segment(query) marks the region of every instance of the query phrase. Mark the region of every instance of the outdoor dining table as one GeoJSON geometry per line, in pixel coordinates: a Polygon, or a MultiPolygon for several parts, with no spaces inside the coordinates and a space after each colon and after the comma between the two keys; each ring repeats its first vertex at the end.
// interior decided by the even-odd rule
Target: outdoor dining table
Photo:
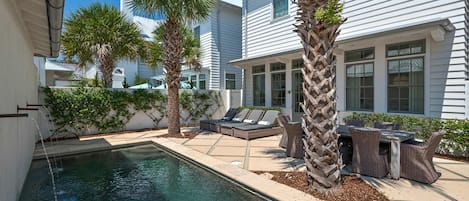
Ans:
{"type": "MultiPolygon", "coordinates": [[[[393,179],[399,179],[400,175],[400,143],[404,141],[414,139],[415,137],[415,133],[406,131],[396,130],[378,129],[381,133],[380,141],[386,143],[390,143],[390,172],[390,177],[393,179]]],[[[350,126],[343,125],[339,125],[338,132],[341,137],[351,138],[351,135],[349,129],[350,126]]],[[[356,128],[359,129],[377,129],[375,128],[356,128]]]]}

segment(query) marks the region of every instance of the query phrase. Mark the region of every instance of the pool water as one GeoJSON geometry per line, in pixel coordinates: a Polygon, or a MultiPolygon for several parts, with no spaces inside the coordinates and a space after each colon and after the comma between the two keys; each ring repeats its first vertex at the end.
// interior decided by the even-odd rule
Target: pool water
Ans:
{"type": "MultiPolygon", "coordinates": [[[[260,197],[233,183],[208,171],[178,158],[152,145],[142,146],[111,151],[106,151],[54,159],[52,163],[54,169],[58,200],[71,201],[86,201],[90,200],[109,201],[139,201],[143,200],[154,201],[181,201],[185,200],[196,201],[218,201],[265,200],[260,197]]],[[[53,200],[52,187],[46,160],[33,161],[24,185],[20,200],[45,201],[53,200]]]]}

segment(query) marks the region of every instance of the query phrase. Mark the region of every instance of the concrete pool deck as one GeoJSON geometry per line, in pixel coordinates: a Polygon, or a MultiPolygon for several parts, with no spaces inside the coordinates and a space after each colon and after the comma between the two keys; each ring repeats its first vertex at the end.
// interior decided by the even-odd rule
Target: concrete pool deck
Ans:
{"type": "MultiPolygon", "coordinates": [[[[248,141],[233,137],[210,132],[201,132],[193,139],[169,138],[158,138],[158,136],[166,134],[166,130],[151,131],[84,137],[79,139],[58,141],[53,143],[46,143],[47,151],[50,156],[58,156],[139,145],[155,143],[174,151],[207,166],[220,173],[256,190],[279,200],[319,200],[307,194],[277,183],[255,174],[249,171],[304,171],[304,160],[286,157],[285,150],[278,147],[280,136],[272,136],[248,141]]],[[[434,159],[436,170],[442,172],[442,177],[432,185],[425,185],[404,179],[397,180],[362,177],[365,181],[387,196],[391,200],[465,200],[469,194],[469,163],[448,160],[439,158],[434,159]]],[[[37,146],[33,158],[43,158],[42,146],[37,146]]],[[[184,128],[183,131],[195,130],[193,128],[184,128]]]]}

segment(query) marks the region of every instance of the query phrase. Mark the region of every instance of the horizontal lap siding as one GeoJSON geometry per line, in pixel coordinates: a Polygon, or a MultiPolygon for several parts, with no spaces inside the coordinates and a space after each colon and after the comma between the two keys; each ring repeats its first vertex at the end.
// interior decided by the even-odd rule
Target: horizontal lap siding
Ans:
{"type": "Polygon", "coordinates": [[[224,87],[222,88],[226,88],[224,75],[226,73],[232,73],[236,74],[236,89],[242,89],[242,74],[241,70],[233,65],[227,63],[232,60],[241,58],[241,40],[242,36],[241,29],[242,25],[241,18],[241,9],[230,6],[227,7],[223,7],[223,10],[220,14],[220,38],[221,42],[220,47],[221,57],[220,64],[222,71],[221,81],[224,87]]]}
{"type": "Polygon", "coordinates": [[[293,17],[295,13],[296,8],[289,0],[290,7],[288,16],[272,20],[272,7],[271,0],[257,0],[255,1],[250,1],[244,2],[248,10],[247,25],[246,23],[242,31],[246,31],[246,24],[247,26],[247,39],[243,38],[244,51],[247,51],[247,55],[243,53],[244,57],[250,57],[262,55],[301,47],[298,36],[293,31],[292,22],[295,22],[293,17]]]}

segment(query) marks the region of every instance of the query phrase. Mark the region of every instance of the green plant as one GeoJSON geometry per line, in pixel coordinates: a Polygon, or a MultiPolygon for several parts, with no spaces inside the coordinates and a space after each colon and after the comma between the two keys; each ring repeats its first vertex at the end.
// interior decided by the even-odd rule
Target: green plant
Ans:
{"type": "MultiPolygon", "coordinates": [[[[147,117],[151,119],[155,127],[159,127],[160,122],[167,116],[167,108],[166,110],[167,96],[158,91],[139,89],[129,93],[125,91],[113,90],[102,88],[91,88],[80,87],[69,89],[59,89],[45,88],[44,92],[46,96],[45,100],[50,112],[51,119],[55,126],[54,134],[59,133],[70,133],[78,136],[86,133],[95,128],[99,132],[122,131],[131,118],[139,111],[143,112],[147,117]]],[[[184,116],[186,122],[199,120],[203,115],[207,118],[211,116],[220,106],[220,93],[217,91],[209,91],[205,93],[182,91],[182,97],[183,107],[180,111],[184,111],[187,116],[184,116]]]]}
{"type": "Polygon", "coordinates": [[[77,58],[79,66],[83,67],[88,63],[92,63],[95,58],[100,63],[99,67],[103,77],[104,86],[110,88],[112,85],[112,73],[115,67],[115,61],[121,58],[128,58],[133,59],[137,57],[140,48],[143,47],[143,39],[141,38],[139,28],[125,17],[119,10],[114,7],[104,4],[94,3],[89,6],[81,8],[71,14],[64,22],[65,27],[62,36],[63,53],[67,61],[77,58]]]}
{"type": "Polygon", "coordinates": [[[135,74],[134,83],[134,85],[138,85],[147,83],[150,82],[146,79],[142,78],[139,76],[137,75],[139,74],[135,74]]]}
{"type": "Polygon", "coordinates": [[[166,107],[167,97],[159,92],[160,91],[149,92],[143,89],[139,89],[134,91],[132,95],[132,102],[134,106],[134,109],[138,111],[142,111],[152,120],[155,127],[158,128],[161,121],[167,116],[167,112],[166,107]]]}
{"type": "Polygon", "coordinates": [[[202,93],[195,91],[191,93],[185,90],[180,94],[180,98],[179,103],[180,101],[181,109],[182,113],[186,113],[180,115],[181,118],[186,125],[189,124],[189,120],[194,121],[198,120],[202,117],[205,117],[209,119],[214,111],[219,108],[219,100],[220,93],[215,91],[209,91],[206,93],[202,93]]]}

